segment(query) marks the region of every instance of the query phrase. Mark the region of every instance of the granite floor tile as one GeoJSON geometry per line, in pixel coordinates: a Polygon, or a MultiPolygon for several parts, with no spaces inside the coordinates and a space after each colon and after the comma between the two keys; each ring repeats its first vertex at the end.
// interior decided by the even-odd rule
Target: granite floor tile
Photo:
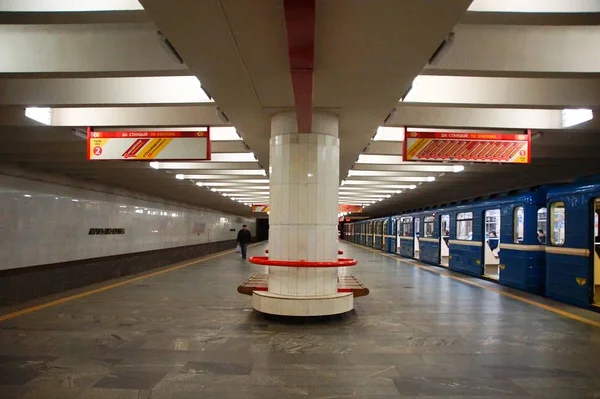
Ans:
{"type": "Polygon", "coordinates": [[[505,379],[475,378],[437,378],[415,377],[413,378],[394,378],[393,380],[398,390],[401,395],[427,395],[434,396],[436,395],[444,397],[451,396],[460,396],[465,397],[477,395],[500,398],[515,396],[528,396],[527,392],[509,380],[505,379]]]}
{"type": "MultiPolygon", "coordinates": [[[[228,255],[203,264],[166,273],[0,323],[0,398],[170,399],[281,398],[436,398],[529,398],[600,398],[598,380],[600,373],[600,332],[592,327],[508,298],[416,268],[398,259],[385,257],[340,243],[347,256],[358,258],[359,264],[352,270],[371,290],[370,296],[356,299],[354,311],[340,317],[299,319],[265,316],[251,310],[251,298],[237,293],[235,287],[253,273],[265,270],[228,255]]],[[[251,247],[249,255],[261,255],[265,246],[251,247]]]]}
{"type": "Polygon", "coordinates": [[[0,386],[13,385],[21,385],[25,384],[35,378],[39,375],[39,371],[35,369],[31,368],[24,368],[5,366],[0,366],[0,386]]]}
{"type": "Polygon", "coordinates": [[[181,372],[190,373],[203,373],[210,374],[233,375],[249,375],[252,369],[252,364],[230,363],[208,362],[188,362],[182,368],[181,372]]]}
{"type": "Polygon", "coordinates": [[[148,390],[154,387],[167,373],[158,371],[134,371],[124,370],[117,373],[109,375],[96,383],[93,387],[97,388],[118,389],[148,390]]]}

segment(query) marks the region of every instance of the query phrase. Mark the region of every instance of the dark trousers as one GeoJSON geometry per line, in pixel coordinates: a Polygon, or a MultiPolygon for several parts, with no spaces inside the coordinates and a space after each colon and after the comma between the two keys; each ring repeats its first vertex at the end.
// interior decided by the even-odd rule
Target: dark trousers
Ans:
{"type": "Polygon", "coordinates": [[[240,246],[241,250],[242,258],[246,258],[247,254],[247,249],[248,245],[247,243],[244,243],[240,244],[240,246]]]}

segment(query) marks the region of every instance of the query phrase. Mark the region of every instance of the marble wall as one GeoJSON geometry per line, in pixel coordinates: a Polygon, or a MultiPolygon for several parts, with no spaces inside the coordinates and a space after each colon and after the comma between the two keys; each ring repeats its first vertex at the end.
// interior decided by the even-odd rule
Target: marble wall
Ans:
{"type": "Polygon", "coordinates": [[[0,175],[0,270],[14,269],[32,266],[177,247],[222,241],[234,240],[242,224],[247,224],[252,234],[256,235],[256,220],[236,216],[137,198],[11,176],[0,175]]]}

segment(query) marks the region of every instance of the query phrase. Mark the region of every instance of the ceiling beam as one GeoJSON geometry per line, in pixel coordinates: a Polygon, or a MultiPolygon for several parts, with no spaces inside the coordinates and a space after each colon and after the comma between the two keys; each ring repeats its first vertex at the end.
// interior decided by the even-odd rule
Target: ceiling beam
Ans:
{"type": "Polygon", "coordinates": [[[224,126],[229,126],[228,122],[220,117],[214,104],[208,104],[197,106],[176,106],[154,107],[113,107],[91,108],[53,108],[52,113],[52,126],[91,126],[98,127],[102,126],[139,127],[147,126],[154,127],[172,127],[224,126]]]}
{"type": "Polygon", "coordinates": [[[83,74],[87,77],[98,76],[130,76],[144,70],[146,75],[162,76],[167,71],[178,73],[184,71],[188,73],[185,65],[180,63],[160,45],[156,27],[151,23],[136,23],[115,25],[97,24],[75,25],[34,25],[30,26],[10,25],[0,25],[0,46],[5,54],[11,55],[0,58],[0,77],[37,77],[44,76],[77,77],[83,74]]]}
{"type": "Polygon", "coordinates": [[[83,12],[68,12],[60,11],[56,12],[48,11],[6,11],[2,10],[0,13],[0,25],[46,25],[51,24],[55,25],[62,24],[111,24],[140,23],[149,21],[146,13],[142,10],[99,11],[83,12]]]}
{"type": "Polygon", "coordinates": [[[167,105],[167,104],[188,105],[212,102],[203,91],[196,76],[182,76],[125,77],[115,78],[74,78],[0,79],[0,106],[19,106],[76,107],[100,106],[167,105]]]}
{"type": "Polygon", "coordinates": [[[573,107],[600,107],[600,78],[521,78],[445,76],[429,75],[421,75],[415,81],[413,88],[402,102],[406,104],[424,104],[432,106],[457,106],[511,108],[559,109],[573,107]]]}
{"type": "Polygon", "coordinates": [[[600,51],[600,25],[586,26],[519,26],[493,25],[457,25],[453,30],[455,34],[453,41],[435,64],[426,66],[424,73],[441,75],[502,76],[539,77],[539,76],[562,77],[574,74],[597,76],[600,70],[600,58],[596,56],[600,51]]]}
{"type": "Polygon", "coordinates": [[[288,50],[292,83],[293,88],[297,123],[298,133],[312,133],[313,95],[313,76],[315,56],[315,22],[316,0],[284,0],[284,8],[287,34],[288,50]]]}
{"type": "Polygon", "coordinates": [[[488,108],[446,107],[424,106],[402,103],[396,108],[396,112],[388,119],[386,126],[432,127],[445,128],[498,129],[562,129],[561,114],[560,110],[522,109],[488,108]]]}

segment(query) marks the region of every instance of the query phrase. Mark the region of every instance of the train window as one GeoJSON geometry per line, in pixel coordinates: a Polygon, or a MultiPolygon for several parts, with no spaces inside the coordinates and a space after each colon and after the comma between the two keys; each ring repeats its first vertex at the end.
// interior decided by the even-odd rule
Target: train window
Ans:
{"type": "Polygon", "coordinates": [[[550,219],[551,231],[551,244],[560,246],[565,244],[565,204],[562,202],[556,202],[551,205],[550,219]]]}
{"type": "Polygon", "coordinates": [[[434,220],[435,220],[434,216],[429,216],[424,218],[424,237],[433,237],[434,229],[434,220]]]}
{"type": "Polygon", "coordinates": [[[411,217],[405,217],[401,218],[399,227],[400,229],[399,235],[402,236],[412,236],[413,226],[413,222],[412,224],[413,218],[411,217]]]}
{"type": "Polygon", "coordinates": [[[538,242],[542,244],[546,244],[547,224],[547,210],[544,206],[537,211],[537,236],[538,242]]]}
{"type": "Polygon", "coordinates": [[[514,208],[513,217],[513,237],[514,243],[520,244],[523,242],[524,232],[524,209],[523,205],[518,207],[514,208]]]}
{"type": "Polygon", "coordinates": [[[501,222],[500,213],[500,209],[495,209],[491,210],[485,210],[485,233],[486,239],[491,238],[498,238],[500,235],[500,226],[501,222]]]}
{"type": "Polygon", "coordinates": [[[473,232],[473,212],[465,212],[463,213],[457,213],[457,239],[462,240],[472,240],[473,232]]]}

